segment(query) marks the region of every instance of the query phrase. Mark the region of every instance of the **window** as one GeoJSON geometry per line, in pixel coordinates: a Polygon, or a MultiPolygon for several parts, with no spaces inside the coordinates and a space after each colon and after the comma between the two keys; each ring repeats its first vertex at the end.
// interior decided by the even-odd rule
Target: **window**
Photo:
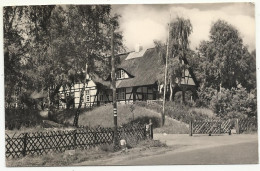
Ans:
{"type": "Polygon", "coordinates": [[[89,102],[90,102],[90,94],[89,90],[86,90],[86,101],[89,102]]]}
{"type": "Polygon", "coordinates": [[[90,96],[88,94],[86,97],[86,101],[89,102],[90,102],[90,96]]]}
{"type": "Polygon", "coordinates": [[[117,100],[125,100],[125,90],[123,87],[122,89],[118,89],[117,94],[117,100]]]}
{"type": "Polygon", "coordinates": [[[121,78],[125,78],[125,74],[124,70],[121,70],[121,78]]]}
{"type": "Polygon", "coordinates": [[[123,70],[118,70],[116,73],[116,78],[119,79],[124,79],[125,77],[125,71],[123,70]]]}
{"type": "Polygon", "coordinates": [[[117,79],[121,79],[121,70],[120,70],[116,72],[116,77],[117,79]]]}

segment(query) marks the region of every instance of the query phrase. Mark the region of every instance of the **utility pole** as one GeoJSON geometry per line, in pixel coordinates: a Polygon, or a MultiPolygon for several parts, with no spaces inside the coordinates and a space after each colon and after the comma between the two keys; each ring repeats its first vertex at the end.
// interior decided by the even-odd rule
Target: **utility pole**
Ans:
{"type": "MultiPolygon", "coordinates": [[[[163,102],[163,106],[162,121],[162,126],[164,126],[165,122],[165,108],[166,94],[167,78],[168,64],[169,48],[169,43],[170,33],[169,35],[170,29],[170,22],[169,22],[168,26],[168,30],[167,43],[166,58],[165,68],[165,72],[164,87],[164,93],[163,102]]],[[[171,21],[171,13],[170,15],[170,19],[171,21]]]]}
{"type": "Polygon", "coordinates": [[[114,48],[114,28],[112,25],[111,36],[111,65],[112,67],[111,72],[112,86],[112,90],[113,106],[113,110],[114,126],[114,140],[113,138],[114,142],[113,142],[114,144],[114,149],[115,149],[118,143],[117,126],[117,105],[116,92],[116,88],[115,71],[115,65],[114,48]]]}

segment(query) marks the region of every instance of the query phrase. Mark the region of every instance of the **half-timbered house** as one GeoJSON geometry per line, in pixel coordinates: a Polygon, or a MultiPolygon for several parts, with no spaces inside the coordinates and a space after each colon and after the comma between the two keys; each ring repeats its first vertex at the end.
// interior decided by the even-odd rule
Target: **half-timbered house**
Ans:
{"type": "MultiPolygon", "coordinates": [[[[158,69],[165,66],[160,62],[158,53],[155,48],[143,49],[139,47],[138,49],[132,52],[122,54],[117,56],[120,61],[117,67],[116,73],[116,77],[117,99],[118,103],[130,103],[136,101],[157,100],[162,99],[162,91],[163,85],[160,85],[158,81],[158,69]]],[[[85,90],[83,98],[83,103],[82,107],[93,107],[93,106],[112,102],[112,90],[110,86],[111,78],[109,74],[105,80],[97,77],[90,77],[87,73],[88,81],[85,90]]],[[[197,82],[191,68],[188,68],[183,71],[182,79],[180,84],[174,88],[173,92],[182,91],[185,93],[185,91],[192,91],[194,96],[196,95],[197,82]]],[[[61,87],[60,92],[61,98],[64,98],[65,94],[74,96],[74,107],[78,107],[80,96],[80,92],[84,85],[82,84],[75,84],[70,90],[66,89],[65,92],[61,87]]],[[[187,64],[188,62],[185,58],[183,63],[187,64]]],[[[65,107],[65,104],[61,102],[61,107],[65,107]]]]}

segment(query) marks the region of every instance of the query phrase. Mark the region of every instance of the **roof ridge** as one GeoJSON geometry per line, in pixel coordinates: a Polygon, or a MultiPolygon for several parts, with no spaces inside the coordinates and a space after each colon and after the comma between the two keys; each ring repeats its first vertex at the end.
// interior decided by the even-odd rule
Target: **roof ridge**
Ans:
{"type": "MultiPolygon", "coordinates": [[[[117,54],[114,56],[119,56],[128,54],[136,51],[133,50],[131,51],[125,52],[117,54]]],[[[157,48],[156,47],[152,47],[150,48],[146,48],[146,50],[153,49],[157,48]]],[[[110,55],[105,58],[110,58],[112,56],[110,55]]]]}

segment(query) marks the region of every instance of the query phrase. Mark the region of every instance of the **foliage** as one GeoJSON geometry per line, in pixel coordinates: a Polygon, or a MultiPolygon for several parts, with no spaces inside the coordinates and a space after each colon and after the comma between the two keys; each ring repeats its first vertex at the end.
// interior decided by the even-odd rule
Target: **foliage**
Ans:
{"type": "Polygon", "coordinates": [[[13,102],[12,95],[17,94],[17,90],[18,91],[16,87],[21,85],[24,78],[23,74],[19,71],[22,69],[22,60],[23,56],[27,53],[28,49],[28,42],[24,39],[22,35],[23,35],[25,31],[20,27],[19,26],[21,22],[23,9],[22,7],[14,7],[8,6],[10,7],[4,7],[3,19],[4,39],[4,71],[5,75],[4,79],[5,83],[5,100],[8,104],[9,103],[13,102]]]}
{"type": "Polygon", "coordinates": [[[210,104],[210,102],[212,98],[216,92],[218,90],[216,90],[211,87],[200,87],[198,91],[198,99],[196,101],[196,106],[201,107],[208,107],[210,104]]]}
{"type": "MultiPolygon", "coordinates": [[[[185,123],[189,123],[190,120],[193,119],[197,120],[206,119],[210,118],[215,117],[210,110],[203,108],[195,108],[191,106],[187,105],[184,105],[176,102],[172,102],[168,101],[165,105],[165,115],[171,118],[185,123]]],[[[161,113],[162,111],[162,106],[163,105],[154,103],[151,105],[147,105],[146,102],[138,102],[137,105],[142,106],[147,108],[159,112],[157,113],[161,113]]]]}
{"type": "MultiPolygon", "coordinates": [[[[191,98],[195,97],[194,96],[193,92],[191,91],[186,91],[185,94],[185,99],[184,97],[185,101],[185,105],[192,107],[196,106],[195,105],[195,103],[193,99],[191,102],[191,98]]],[[[182,92],[181,91],[177,91],[175,94],[174,99],[175,104],[182,104],[183,99],[182,94],[182,92]]]]}
{"type": "Polygon", "coordinates": [[[237,29],[223,20],[219,20],[212,24],[210,32],[210,40],[201,42],[198,49],[198,54],[194,53],[192,61],[193,69],[200,83],[200,87],[198,91],[198,99],[196,102],[196,106],[201,107],[207,107],[213,110],[219,117],[224,118],[249,117],[257,116],[256,109],[256,67],[255,50],[251,53],[249,53],[247,47],[243,45],[242,39],[237,29]]]}
{"type": "Polygon", "coordinates": [[[132,103],[129,108],[131,113],[132,113],[133,119],[134,122],[134,113],[135,107],[132,103]]]}
{"type": "Polygon", "coordinates": [[[246,117],[250,117],[257,116],[256,101],[256,95],[254,90],[250,93],[247,92],[246,89],[241,86],[238,88],[233,88],[230,90],[226,89],[222,89],[220,93],[215,93],[211,100],[210,105],[212,109],[219,117],[224,118],[231,118],[246,117]]]}
{"type": "Polygon", "coordinates": [[[205,119],[212,119],[216,118],[216,114],[211,109],[207,108],[199,107],[201,108],[193,108],[189,109],[189,113],[193,116],[195,116],[192,118],[196,120],[205,119]]]}
{"type": "Polygon", "coordinates": [[[229,118],[250,117],[257,116],[257,109],[256,90],[254,89],[249,92],[245,88],[238,84],[238,88],[232,88],[231,90],[222,88],[220,92],[210,87],[208,88],[200,89],[198,93],[200,98],[196,101],[196,105],[199,106],[208,107],[214,111],[217,115],[218,116],[222,118],[229,118]]]}
{"type": "Polygon", "coordinates": [[[139,124],[145,125],[143,124],[148,124],[149,122],[149,120],[151,120],[153,124],[154,129],[155,128],[157,128],[161,127],[161,119],[157,116],[158,117],[154,116],[144,116],[140,117],[141,116],[137,117],[133,120],[129,122],[131,123],[129,124],[141,123],[139,124]]]}
{"type": "Polygon", "coordinates": [[[210,40],[201,42],[198,49],[199,53],[196,58],[199,62],[196,69],[197,77],[198,76],[202,86],[211,87],[219,91],[221,87],[231,89],[232,87],[236,88],[238,84],[240,84],[245,87],[249,90],[255,87],[255,76],[251,73],[255,73],[255,63],[252,56],[244,45],[241,37],[237,29],[223,20],[217,20],[212,26],[210,32],[210,40]]]}
{"type": "MultiPolygon", "coordinates": [[[[37,6],[7,7],[4,8],[4,17],[5,63],[5,71],[6,103],[14,103],[11,96],[19,98],[17,103],[21,103],[31,108],[35,103],[25,103],[31,100],[31,93],[43,91],[43,94],[48,94],[47,107],[52,110],[58,104],[60,100],[66,103],[67,109],[72,105],[73,99],[71,96],[59,97],[58,93],[60,88],[69,89],[76,83],[82,82],[86,84],[85,76],[86,72],[102,77],[110,71],[109,62],[106,57],[110,55],[111,41],[111,28],[117,29],[119,26],[118,15],[111,16],[111,5],[81,5],[51,6],[37,6]],[[19,94],[13,94],[15,88],[19,88],[19,94]]],[[[121,33],[115,33],[115,40],[114,41],[116,53],[122,50],[122,37],[121,33]]],[[[37,100],[33,102],[37,103],[37,100]]]]}
{"type": "MultiPolygon", "coordinates": [[[[168,53],[168,61],[167,78],[167,82],[169,82],[172,84],[180,84],[180,81],[183,71],[184,68],[187,67],[182,61],[183,60],[186,62],[185,58],[187,53],[189,50],[188,45],[189,47],[189,35],[191,34],[192,30],[192,26],[190,20],[179,17],[176,18],[178,19],[171,21],[169,28],[168,53]],[[175,81],[178,80],[177,82],[175,81]]],[[[167,47],[166,45],[159,41],[154,41],[155,46],[156,50],[159,55],[159,60],[164,64],[166,63],[167,47]]],[[[160,82],[164,82],[164,69],[162,68],[158,73],[158,81],[160,82]]]]}
{"type": "Polygon", "coordinates": [[[40,116],[40,112],[39,110],[25,109],[6,109],[5,112],[5,126],[6,130],[11,130],[18,129],[25,127],[27,128],[32,127],[36,127],[37,125],[41,125],[42,121],[44,118],[40,116]]]}

